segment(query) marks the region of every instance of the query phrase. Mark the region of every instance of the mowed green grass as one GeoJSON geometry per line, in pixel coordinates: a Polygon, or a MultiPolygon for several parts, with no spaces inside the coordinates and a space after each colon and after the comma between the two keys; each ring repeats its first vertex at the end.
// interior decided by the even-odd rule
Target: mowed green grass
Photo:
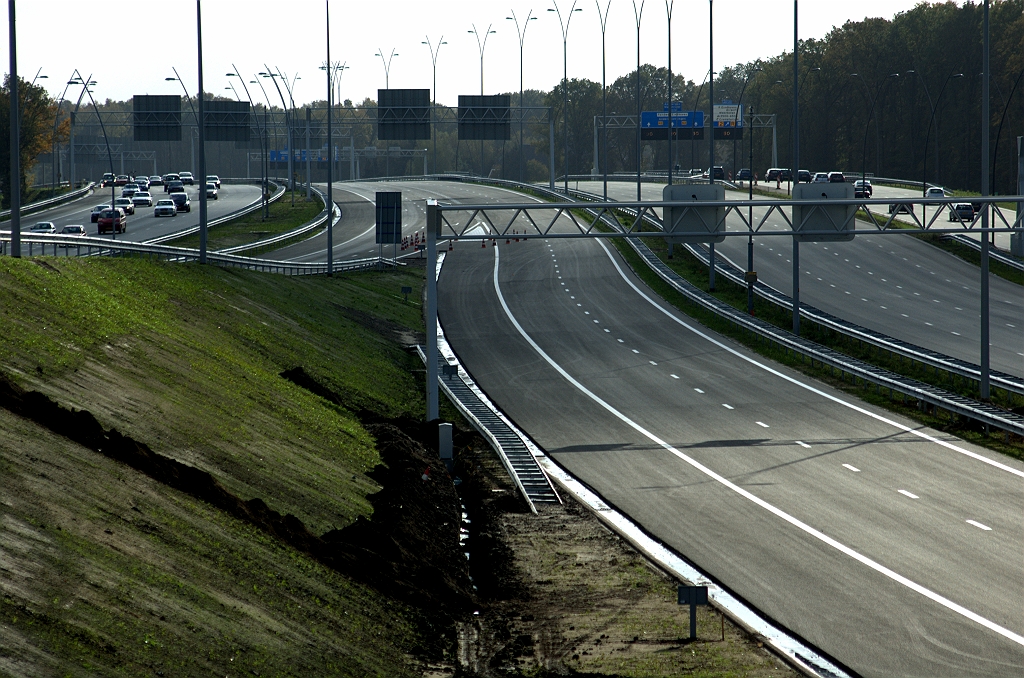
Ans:
{"type": "MultiPolygon", "coordinates": [[[[275,511],[297,515],[316,535],[343,526],[371,510],[365,496],[378,488],[362,474],[380,462],[374,443],[350,410],[365,408],[386,416],[421,415],[422,401],[418,361],[391,338],[369,328],[371,317],[415,331],[422,327],[420,304],[402,300],[401,287],[422,288],[422,270],[355,274],[330,278],[289,278],[269,274],[130,259],[0,258],[0,316],[4,328],[0,368],[25,387],[42,391],[65,405],[92,411],[105,427],[115,427],[161,453],[206,470],[242,499],[261,498],[275,511]],[[346,398],[347,409],[328,403],[278,376],[296,365],[346,398]]],[[[105,673],[138,673],[142,668],[135,643],[156,656],[167,675],[225,674],[232,651],[248,647],[260,675],[401,675],[408,669],[407,650],[414,640],[400,612],[388,602],[234,519],[120,465],[8,415],[0,420],[0,462],[5,502],[0,508],[0,551],[20,553],[17,545],[38,544],[47,577],[12,575],[0,595],[0,644],[63,675],[86,675],[86,664],[105,673]]],[[[0,675],[13,667],[0,655],[0,675]]]]}

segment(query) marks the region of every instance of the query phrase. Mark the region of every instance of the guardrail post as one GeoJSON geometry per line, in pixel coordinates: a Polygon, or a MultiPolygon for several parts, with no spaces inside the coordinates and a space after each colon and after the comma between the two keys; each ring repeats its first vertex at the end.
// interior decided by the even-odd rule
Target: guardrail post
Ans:
{"type": "Polygon", "coordinates": [[[426,235],[427,247],[426,281],[427,286],[426,349],[426,418],[428,422],[437,420],[439,416],[437,360],[437,286],[436,273],[437,263],[436,241],[440,225],[440,217],[436,200],[427,199],[426,235]]]}

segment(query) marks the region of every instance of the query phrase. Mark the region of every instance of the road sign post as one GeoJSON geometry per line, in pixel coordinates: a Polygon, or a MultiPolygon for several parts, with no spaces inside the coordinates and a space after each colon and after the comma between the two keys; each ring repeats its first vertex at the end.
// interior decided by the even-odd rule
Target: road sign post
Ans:
{"type": "Polygon", "coordinates": [[[436,276],[437,264],[436,241],[441,229],[441,217],[436,199],[428,199],[426,221],[427,261],[426,272],[427,294],[426,343],[426,406],[428,423],[439,418],[437,359],[437,285],[436,276]]]}
{"type": "Polygon", "coordinates": [[[696,609],[698,605],[708,606],[708,586],[684,586],[680,585],[677,589],[678,605],[689,605],[690,621],[690,640],[695,640],[697,636],[696,631],[697,624],[696,619],[696,609]]]}

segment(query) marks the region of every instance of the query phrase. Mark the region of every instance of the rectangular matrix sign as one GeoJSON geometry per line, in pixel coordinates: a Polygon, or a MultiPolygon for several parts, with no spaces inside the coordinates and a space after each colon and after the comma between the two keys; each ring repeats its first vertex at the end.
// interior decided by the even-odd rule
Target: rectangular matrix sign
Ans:
{"type": "Polygon", "coordinates": [[[138,142],[149,141],[181,141],[181,95],[134,95],[133,100],[133,128],[134,140],[138,142]]]}
{"type": "Polygon", "coordinates": [[[248,142],[250,138],[251,114],[249,102],[227,101],[211,101],[204,101],[205,136],[207,141],[219,141],[248,142]]]}
{"type": "Polygon", "coordinates": [[[376,244],[400,244],[402,237],[402,192],[376,192],[376,244]]]}
{"type": "Polygon", "coordinates": [[[722,104],[713,106],[713,121],[715,127],[743,127],[742,106],[733,104],[722,104]]]}
{"type": "Polygon", "coordinates": [[[413,141],[431,138],[431,106],[429,89],[378,89],[377,134],[379,140],[413,141]]]}
{"type": "Polygon", "coordinates": [[[510,140],[510,95],[460,95],[458,99],[458,136],[460,140],[510,140]]]}
{"type": "MultiPolygon", "coordinates": [[[[676,128],[686,129],[700,128],[704,128],[704,115],[703,111],[681,111],[672,113],[671,120],[671,127],[676,128]]],[[[641,129],[658,128],[667,128],[669,125],[669,116],[668,112],[645,111],[641,113],[641,129]]]]}

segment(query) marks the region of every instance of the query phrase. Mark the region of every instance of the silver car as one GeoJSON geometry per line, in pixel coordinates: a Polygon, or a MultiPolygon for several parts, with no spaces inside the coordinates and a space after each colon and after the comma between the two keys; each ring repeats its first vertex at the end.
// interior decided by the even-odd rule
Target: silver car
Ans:
{"type": "Polygon", "coordinates": [[[178,210],[173,200],[169,199],[161,199],[156,204],[154,208],[154,217],[167,216],[176,216],[178,210]]]}
{"type": "Polygon", "coordinates": [[[153,200],[151,194],[145,191],[141,191],[134,194],[131,199],[132,203],[136,206],[140,206],[153,207],[153,200]]]}

